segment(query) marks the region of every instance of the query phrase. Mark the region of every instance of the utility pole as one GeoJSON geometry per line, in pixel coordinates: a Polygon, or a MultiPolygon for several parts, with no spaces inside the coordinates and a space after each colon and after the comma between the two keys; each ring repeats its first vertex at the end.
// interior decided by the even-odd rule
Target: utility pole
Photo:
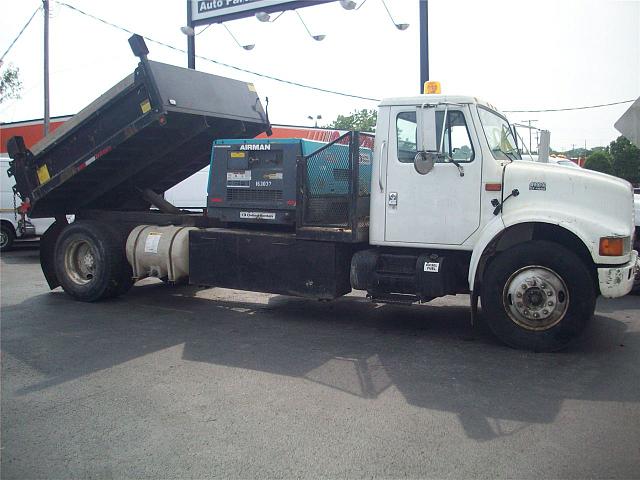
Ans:
{"type": "Polygon", "coordinates": [[[539,120],[534,119],[530,119],[528,120],[523,120],[523,122],[527,122],[528,123],[529,135],[529,152],[533,151],[532,150],[532,122],[536,122],[539,120]]]}
{"type": "Polygon", "coordinates": [[[44,136],[46,137],[49,132],[50,121],[49,98],[49,0],[42,0],[44,15],[44,136]]]}

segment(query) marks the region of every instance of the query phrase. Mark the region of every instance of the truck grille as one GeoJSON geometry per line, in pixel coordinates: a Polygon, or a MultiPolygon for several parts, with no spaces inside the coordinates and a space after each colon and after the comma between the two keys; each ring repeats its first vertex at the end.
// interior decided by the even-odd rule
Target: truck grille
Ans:
{"type": "Polygon", "coordinates": [[[282,190],[263,190],[240,188],[227,188],[226,200],[230,202],[282,202],[283,194],[282,190]]]}

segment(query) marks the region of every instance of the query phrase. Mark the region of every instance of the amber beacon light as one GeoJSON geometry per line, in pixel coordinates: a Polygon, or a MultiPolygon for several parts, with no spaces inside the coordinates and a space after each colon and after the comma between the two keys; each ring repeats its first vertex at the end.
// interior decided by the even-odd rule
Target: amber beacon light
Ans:
{"type": "Polygon", "coordinates": [[[424,83],[424,91],[423,89],[424,94],[440,94],[441,92],[441,86],[440,82],[434,81],[428,81],[424,83]]]}

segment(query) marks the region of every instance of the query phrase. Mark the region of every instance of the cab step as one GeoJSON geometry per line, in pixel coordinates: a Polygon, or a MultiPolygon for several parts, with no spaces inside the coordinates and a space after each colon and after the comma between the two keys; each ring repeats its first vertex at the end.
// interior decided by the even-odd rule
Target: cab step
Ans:
{"type": "Polygon", "coordinates": [[[409,294],[383,293],[378,294],[368,294],[367,297],[371,299],[372,302],[377,303],[399,304],[402,305],[411,305],[414,303],[420,302],[420,298],[418,296],[409,294]]]}

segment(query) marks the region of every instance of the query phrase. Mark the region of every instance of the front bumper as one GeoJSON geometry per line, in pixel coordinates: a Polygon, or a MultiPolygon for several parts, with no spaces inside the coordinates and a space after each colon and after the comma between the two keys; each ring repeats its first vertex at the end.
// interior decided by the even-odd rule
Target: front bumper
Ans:
{"type": "Polygon", "coordinates": [[[629,262],[620,266],[600,268],[597,269],[601,295],[608,298],[614,298],[621,297],[629,293],[633,288],[636,270],[640,267],[638,264],[638,253],[634,249],[631,253],[631,258],[629,262]]]}

